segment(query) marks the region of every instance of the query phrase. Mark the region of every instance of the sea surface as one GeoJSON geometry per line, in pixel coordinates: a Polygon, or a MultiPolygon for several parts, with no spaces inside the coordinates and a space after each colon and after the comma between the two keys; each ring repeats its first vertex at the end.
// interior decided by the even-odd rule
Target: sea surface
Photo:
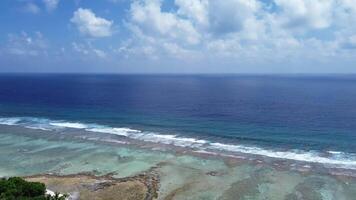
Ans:
{"type": "MultiPolygon", "coordinates": [[[[275,159],[279,161],[286,161],[291,165],[301,162],[305,165],[314,165],[335,169],[356,170],[356,76],[352,75],[146,75],[113,75],[49,74],[1,74],[0,79],[0,132],[6,145],[10,141],[12,132],[28,137],[33,131],[40,131],[44,138],[57,134],[66,137],[72,135],[78,137],[121,144],[133,143],[140,146],[151,145],[185,149],[195,153],[262,159],[275,159]]],[[[37,139],[42,137],[36,132],[37,139]]]]}

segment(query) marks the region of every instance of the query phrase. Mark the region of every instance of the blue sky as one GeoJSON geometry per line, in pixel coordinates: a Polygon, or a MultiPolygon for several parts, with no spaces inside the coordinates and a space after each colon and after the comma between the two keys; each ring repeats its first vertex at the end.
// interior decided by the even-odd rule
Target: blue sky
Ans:
{"type": "Polygon", "coordinates": [[[83,0],[1,0],[0,5],[1,12],[0,17],[0,72],[36,72],[129,73],[356,73],[356,0],[226,0],[222,1],[212,0],[83,0]]]}

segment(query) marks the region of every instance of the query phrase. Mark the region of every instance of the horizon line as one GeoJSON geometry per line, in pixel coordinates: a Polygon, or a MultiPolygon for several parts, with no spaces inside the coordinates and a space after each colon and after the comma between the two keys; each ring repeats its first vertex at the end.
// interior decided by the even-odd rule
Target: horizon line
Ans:
{"type": "Polygon", "coordinates": [[[247,75],[264,76],[275,75],[298,76],[298,75],[305,76],[311,76],[315,75],[326,76],[334,75],[343,76],[349,76],[356,75],[356,71],[355,73],[334,72],[332,73],[314,72],[292,73],[294,72],[280,73],[258,73],[256,72],[252,73],[244,72],[238,73],[240,72],[222,73],[221,72],[205,73],[192,72],[186,73],[182,72],[178,73],[172,72],[157,72],[151,73],[123,72],[70,72],[0,72],[0,75],[232,75],[230,76],[239,75],[247,75]]]}

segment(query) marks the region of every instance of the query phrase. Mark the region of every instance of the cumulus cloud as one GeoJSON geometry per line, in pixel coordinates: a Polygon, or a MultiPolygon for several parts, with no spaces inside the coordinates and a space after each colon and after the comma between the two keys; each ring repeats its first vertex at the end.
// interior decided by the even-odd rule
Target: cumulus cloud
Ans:
{"type": "Polygon", "coordinates": [[[260,5],[259,1],[253,0],[228,0],[224,1],[209,1],[209,17],[211,29],[215,32],[220,33],[228,33],[240,31],[244,28],[249,21],[256,21],[256,15],[260,10],[260,5]]]}
{"type": "Polygon", "coordinates": [[[78,53],[85,56],[96,56],[100,58],[105,58],[107,57],[107,53],[104,51],[96,48],[90,43],[84,44],[73,42],[72,45],[73,50],[78,53]]]}
{"type": "Polygon", "coordinates": [[[163,9],[163,0],[134,0],[131,4],[129,15],[126,24],[132,35],[129,42],[119,48],[121,53],[141,55],[156,59],[160,57],[172,57],[190,59],[194,57],[201,59],[216,57],[224,59],[228,57],[239,61],[244,60],[287,61],[293,59],[298,60],[302,57],[307,57],[311,59],[327,59],[338,54],[338,49],[342,43],[351,47],[353,43],[353,36],[356,31],[356,26],[351,22],[356,22],[356,5],[353,0],[274,0],[270,1],[250,0],[226,0],[222,1],[210,0],[174,0],[175,9],[163,9]],[[350,38],[341,42],[340,38],[350,38]],[[322,34],[316,32],[327,30],[322,34]],[[318,36],[328,35],[324,38],[318,36]]]}
{"type": "Polygon", "coordinates": [[[93,37],[104,37],[111,36],[112,34],[112,29],[113,21],[108,20],[100,17],[97,17],[90,9],[86,9],[80,8],[76,11],[75,11],[73,16],[70,21],[76,25],[78,29],[82,34],[87,35],[93,37]]]}
{"type": "MultiPolygon", "coordinates": [[[[103,45],[97,40],[85,40],[72,43],[72,53],[76,52],[78,56],[98,58],[98,57],[109,60],[113,58],[139,60],[148,59],[153,62],[162,63],[169,61],[176,63],[203,63],[201,66],[212,61],[241,66],[245,64],[248,66],[252,63],[257,66],[291,63],[298,63],[310,61],[310,63],[321,62],[326,63],[337,59],[352,60],[356,50],[356,5],[355,0],[227,0],[220,1],[214,0],[172,0],[168,3],[163,0],[134,0],[121,4],[129,6],[125,8],[126,14],[119,25],[124,30],[112,38],[112,46],[103,45]],[[91,44],[87,41],[96,41],[91,44]]],[[[113,35],[113,21],[96,15],[91,9],[80,8],[74,12],[70,22],[75,25],[80,33],[93,38],[98,37],[107,37],[113,35]]],[[[55,2],[49,8],[55,9],[59,1],[42,0],[46,3],[55,2]]],[[[16,51],[22,48],[13,48],[20,45],[9,45],[15,54],[25,51],[16,51]]],[[[28,47],[34,56],[39,49],[28,47]]],[[[23,38],[22,46],[30,46],[23,38]]],[[[26,34],[33,41],[37,36],[26,34]]],[[[123,2],[123,0],[106,0],[113,2],[123,2]]],[[[39,12],[36,8],[32,8],[34,13],[39,12]]],[[[112,14],[115,11],[109,10],[112,14]]]]}
{"type": "Polygon", "coordinates": [[[133,25],[137,26],[141,30],[147,34],[151,36],[160,37],[164,37],[168,39],[180,40],[191,44],[195,44],[199,42],[200,38],[199,34],[190,21],[179,17],[175,13],[165,12],[161,11],[161,1],[157,0],[148,0],[146,1],[135,1],[131,6],[131,18],[133,25]]]}
{"type": "Polygon", "coordinates": [[[356,51],[356,34],[354,35],[352,35],[348,37],[340,39],[339,42],[340,47],[344,49],[353,50],[355,49],[356,51]]]}
{"type": "MultiPolygon", "coordinates": [[[[170,55],[181,58],[185,55],[191,58],[195,56],[200,58],[208,51],[214,51],[212,47],[234,45],[234,48],[223,48],[231,50],[240,45],[239,43],[244,40],[256,40],[266,31],[263,22],[258,18],[262,9],[262,4],[256,0],[227,0],[223,1],[205,0],[174,0],[178,10],[163,11],[162,6],[162,0],[138,0],[131,3],[130,16],[128,22],[128,26],[135,38],[136,45],[149,49],[148,53],[142,53],[142,50],[137,48],[132,43],[130,53],[140,53],[148,56],[155,57],[157,53],[165,56],[170,55]]],[[[126,49],[131,47],[124,47],[126,49]]]]}
{"type": "Polygon", "coordinates": [[[33,34],[29,34],[26,32],[22,32],[19,34],[9,34],[7,44],[6,44],[4,49],[3,50],[4,53],[16,56],[34,56],[47,55],[48,43],[46,39],[43,36],[41,32],[36,32],[33,34]]]}
{"type": "Polygon", "coordinates": [[[304,28],[319,29],[326,28],[330,26],[332,22],[333,9],[334,5],[334,0],[275,0],[276,5],[282,10],[279,17],[282,19],[287,26],[292,27],[304,28]]]}
{"type": "Polygon", "coordinates": [[[36,4],[30,2],[26,4],[23,8],[24,11],[32,14],[36,14],[40,13],[41,10],[40,9],[36,4]]]}
{"type": "Polygon", "coordinates": [[[43,0],[43,1],[45,5],[47,10],[50,11],[55,10],[57,7],[59,3],[59,0],[43,0]]]}
{"type": "Polygon", "coordinates": [[[178,9],[177,13],[181,16],[185,16],[192,20],[194,23],[200,26],[206,27],[208,24],[208,12],[207,7],[208,9],[209,4],[208,0],[176,0],[175,3],[178,7],[178,9]]]}

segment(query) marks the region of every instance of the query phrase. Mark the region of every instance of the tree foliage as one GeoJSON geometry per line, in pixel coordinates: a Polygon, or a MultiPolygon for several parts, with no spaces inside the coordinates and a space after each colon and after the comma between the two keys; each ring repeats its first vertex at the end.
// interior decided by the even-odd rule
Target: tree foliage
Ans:
{"type": "Polygon", "coordinates": [[[46,195],[46,189],[45,184],[37,182],[29,182],[19,177],[11,177],[13,178],[4,179],[6,178],[0,179],[0,200],[65,200],[67,196],[67,195],[60,196],[58,192],[54,196],[46,195]]]}

